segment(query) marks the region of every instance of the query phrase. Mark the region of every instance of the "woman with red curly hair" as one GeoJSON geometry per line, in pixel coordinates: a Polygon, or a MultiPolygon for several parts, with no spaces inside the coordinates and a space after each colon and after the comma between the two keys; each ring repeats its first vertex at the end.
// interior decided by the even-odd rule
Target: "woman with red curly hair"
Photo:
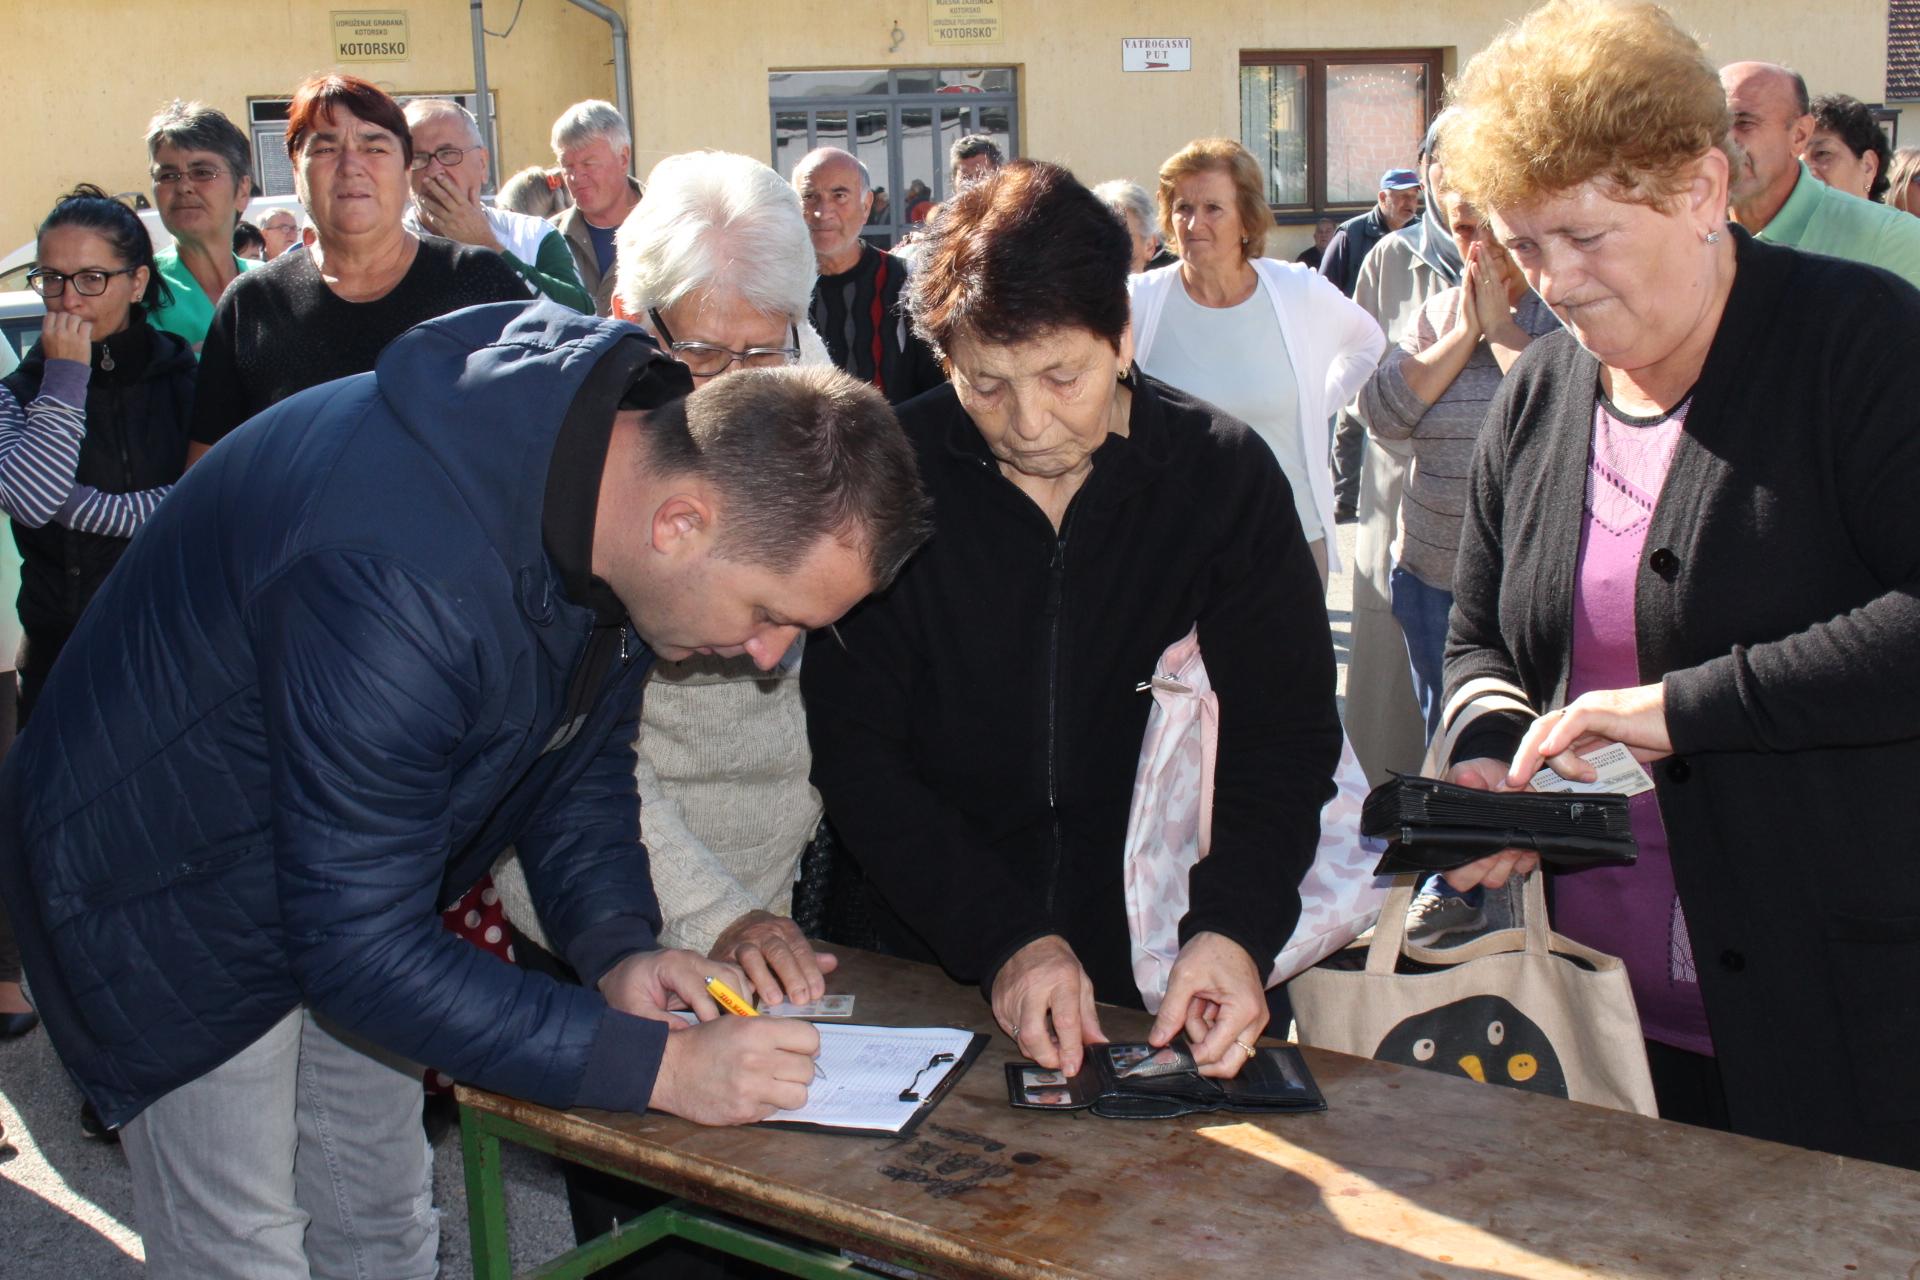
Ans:
{"type": "MultiPolygon", "coordinates": [[[[1572,780],[1595,776],[1583,755],[1608,742],[1625,744],[1650,772],[1655,788],[1631,799],[1638,864],[1559,877],[1554,904],[1559,931],[1627,961],[1663,1116],[1854,1156],[1920,1167],[1920,1118],[1910,1085],[1920,1039],[1920,905],[1906,800],[1920,763],[1920,434],[1913,429],[1911,371],[1920,365],[1920,293],[1887,272],[1761,242],[1728,221],[1731,117],[1713,64],[1667,12],[1653,5],[1552,0],[1494,42],[1463,70],[1442,140],[1448,179],[1483,211],[1531,286],[1567,327],[1535,340],[1501,385],[1478,441],[1458,559],[1445,676],[1452,704],[1507,689],[1539,713],[1489,712],[1464,728],[1449,760],[1453,780],[1479,788],[1522,789],[1543,765],[1572,780]]],[[[1532,869],[1537,856],[1511,850],[1448,875],[1459,889],[1532,869]]]]}

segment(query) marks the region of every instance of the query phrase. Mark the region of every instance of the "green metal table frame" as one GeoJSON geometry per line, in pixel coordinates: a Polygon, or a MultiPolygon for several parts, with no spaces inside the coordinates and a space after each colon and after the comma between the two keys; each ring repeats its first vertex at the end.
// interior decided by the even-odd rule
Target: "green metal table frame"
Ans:
{"type": "MultiPolygon", "coordinates": [[[[684,1200],[674,1200],[520,1275],[519,1280],[578,1280],[662,1239],[676,1236],[785,1274],[815,1280],[874,1275],[837,1252],[797,1246],[710,1213],[684,1200]]],[[[644,1185],[633,1173],[567,1149],[543,1131],[464,1104],[459,1107],[474,1280],[514,1280],[508,1245],[500,1142],[508,1141],[644,1185]]]]}

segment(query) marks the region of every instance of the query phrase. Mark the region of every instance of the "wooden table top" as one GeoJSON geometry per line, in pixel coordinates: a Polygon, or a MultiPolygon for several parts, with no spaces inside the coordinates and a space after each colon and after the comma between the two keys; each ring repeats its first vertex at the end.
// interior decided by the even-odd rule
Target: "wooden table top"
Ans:
{"type": "MultiPolygon", "coordinates": [[[[841,949],[831,988],[857,994],[856,1021],[898,1025],[952,1024],[991,1034],[994,1040],[912,1137],[875,1139],[758,1128],[704,1128],[667,1115],[560,1112],[465,1088],[461,1101],[547,1132],[565,1149],[692,1200],[820,1241],[884,1257],[912,1255],[919,1269],[938,1276],[1153,1277],[1209,1272],[1240,1280],[1299,1276],[1920,1277],[1920,1174],[1316,1050],[1305,1051],[1330,1110],[1305,1116],[1198,1115],[1163,1121],[1127,1121],[1010,1108],[1001,1064],[1021,1056],[995,1026],[977,990],[956,985],[935,968],[841,949]]],[[[1144,1037],[1145,1014],[1102,1009],[1103,1026],[1114,1037],[1144,1037]]]]}

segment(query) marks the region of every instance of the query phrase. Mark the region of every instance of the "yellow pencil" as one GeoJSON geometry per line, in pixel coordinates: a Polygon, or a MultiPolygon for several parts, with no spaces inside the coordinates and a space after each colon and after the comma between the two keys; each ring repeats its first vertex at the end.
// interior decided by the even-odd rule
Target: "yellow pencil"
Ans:
{"type": "MultiPolygon", "coordinates": [[[[760,1016],[759,1012],[719,978],[710,976],[703,981],[707,991],[724,1010],[734,1015],[751,1017],[760,1016]]],[[[817,1078],[826,1078],[826,1074],[816,1060],[814,1067],[817,1078]]]]}

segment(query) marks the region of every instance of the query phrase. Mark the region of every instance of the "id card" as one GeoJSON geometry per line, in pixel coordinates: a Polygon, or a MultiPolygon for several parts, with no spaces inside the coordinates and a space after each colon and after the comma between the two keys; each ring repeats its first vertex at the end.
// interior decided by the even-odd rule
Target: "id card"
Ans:
{"type": "Polygon", "coordinates": [[[856,997],[851,994],[830,994],[815,1002],[800,1004],[781,1003],[764,1008],[762,1012],[765,1016],[801,1018],[850,1018],[853,1012],[856,997]]]}
{"type": "Polygon", "coordinates": [[[1602,793],[1635,796],[1653,789],[1654,781],[1625,745],[1612,742],[1580,757],[1595,768],[1598,777],[1592,782],[1581,782],[1564,778],[1550,767],[1544,767],[1533,776],[1530,787],[1537,792],[1592,794],[1602,793]]]}

